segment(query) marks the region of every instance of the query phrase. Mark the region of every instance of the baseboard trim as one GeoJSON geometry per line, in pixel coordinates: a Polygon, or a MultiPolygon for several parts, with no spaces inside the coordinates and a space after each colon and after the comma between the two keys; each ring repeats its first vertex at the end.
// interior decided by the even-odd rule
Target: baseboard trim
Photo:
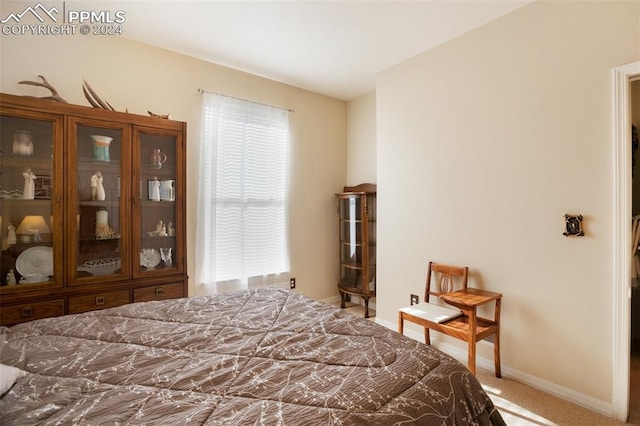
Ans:
{"type": "Polygon", "coordinates": [[[320,299],[320,301],[328,304],[334,305],[341,302],[341,300],[340,296],[333,296],[333,297],[322,299],[320,299]]]}
{"type": "MultiPolygon", "coordinates": [[[[334,296],[329,298],[319,300],[325,303],[335,305],[341,302],[341,298],[338,294],[338,296],[334,296]]],[[[364,306],[364,299],[354,295],[351,295],[351,303],[354,304],[364,306]]],[[[376,310],[376,303],[372,300],[376,300],[372,298],[369,303],[369,308],[374,311],[376,310]]]]}
{"type": "MultiPolygon", "coordinates": [[[[501,368],[502,376],[512,379],[536,389],[540,390],[577,405],[608,417],[613,417],[613,408],[612,404],[597,399],[518,370],[507,366],[502,363],[501,368]]],[[[454,345],[443,342],[433,342],[433,346],[456,359],[466,365],[467,361],[467,351],[454,345]]],[[[476,360],[476,365],[490,371],[494,371],[494,364],[493,360],[478,356],[476,360]]],[[[415,330],[405,329],[404,334],[409,337],[420,342],[424,342],[424,334],[415,330]]],[[[397,324],[386,321],[376,317],[375,322],[391,330],[397,330],[397,324]]],[[[492,344],[487,342],[479,342],[479,345],[492,347],[492,344]]]]}

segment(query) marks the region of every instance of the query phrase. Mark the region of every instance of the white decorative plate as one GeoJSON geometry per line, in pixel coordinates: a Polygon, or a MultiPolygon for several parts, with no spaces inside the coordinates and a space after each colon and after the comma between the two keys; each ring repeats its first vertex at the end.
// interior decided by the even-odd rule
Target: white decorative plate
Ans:
{"type": "Polygon", "coordinates": [[[149,268],[153,268],[160,264],[161,258],[159,251],[155,249],[142,249],[140,256],[140,265],[149,268]]]}
{"type": "Polygon", "coordinates": [[[23,276],[31,274],[41,274],[48,277],[53,275],[53,248],[44,246],[36,246],[24,250],[18,257],[16,261],[16,270],[23,276]]]}

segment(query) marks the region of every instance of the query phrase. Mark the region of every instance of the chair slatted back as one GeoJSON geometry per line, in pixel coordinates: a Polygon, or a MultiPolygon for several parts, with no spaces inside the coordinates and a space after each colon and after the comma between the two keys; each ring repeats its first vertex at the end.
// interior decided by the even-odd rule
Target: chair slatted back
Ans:
{"type": "Polygon", "coordinates": [[[430,296],[440,297],[440,295],[467,288],[468,267],[461,267],[429,262],[428,266],[424,301],[429,302],[430,296]]]}

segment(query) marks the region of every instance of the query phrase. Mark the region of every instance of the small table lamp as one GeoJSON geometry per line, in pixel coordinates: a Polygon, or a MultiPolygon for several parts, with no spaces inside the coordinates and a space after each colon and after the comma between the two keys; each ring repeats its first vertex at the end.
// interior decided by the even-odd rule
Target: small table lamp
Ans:
{"type": "Polygon", "coordinates": [[[25,216],[16,231],[19,236],[19,241],[23,243],[42,241],[41,236],[43,234],[50,234],[51,230],[47,224],[43,216],[28,215],[30,216],[25,216]]]}

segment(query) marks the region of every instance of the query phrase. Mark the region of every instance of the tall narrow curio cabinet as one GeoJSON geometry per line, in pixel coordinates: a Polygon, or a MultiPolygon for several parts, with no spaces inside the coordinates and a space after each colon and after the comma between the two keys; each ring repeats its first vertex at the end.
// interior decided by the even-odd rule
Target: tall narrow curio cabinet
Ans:
{"type": "Polygon", "coordinates": [[[2,326],[41,318],[107,308],[129,303],[187,296],[185,220],[185,149],[186,123],[25,97],[0,94],[0,233],[1,249],[0,276],[0,316],[2,326]]]}
{"type": "Polygon", "coordinates": [[[369,299],[376,296],[376,184],[361,184],[353,187],[344,187],[343,192],[336,194],[339,225],[339,269],[340,279],[338,286],[341,297],[341,307],[345,309],[346,303],[352,296],[356,296],[362,299],[365,305],[365,318],[369,318],[369,299]]]}

